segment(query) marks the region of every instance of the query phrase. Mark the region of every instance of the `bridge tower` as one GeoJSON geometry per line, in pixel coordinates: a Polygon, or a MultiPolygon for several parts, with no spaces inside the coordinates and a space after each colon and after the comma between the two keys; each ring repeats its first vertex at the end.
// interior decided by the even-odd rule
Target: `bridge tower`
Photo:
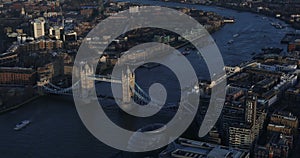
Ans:
{"type": "Polygon", "coordinates": [[[80,88],[81,86],[82,95],[81,97],[85,98],[89,96],[90,92],[91,92],[94,85],[94,80],[90,80],[89,77],[90,76],[94,75],[94,72],[93,67],[86,62],[82,62],[80,65],[80,72],[81,84],[80,88]]]}
{"type": "Polygon", "coordinates": [[[122,103],[125,109],[126,107],[130,108],[131,103],[135,94],[135,75],[133,71],[131,70],[129,66],[128,66],[122,70],[121,74],[121,78],[115,79],[117,78],[112,78],[109,76],[94,75],[94,70],[90,65],[83,61],[80,65],[80,78],[81,84],[80,82],[81,90],[81,97],[86,99],[89,95],[93,93],[94,80],[95,81],[110,82],[112,83],[121,84],[121,92],[119,97],[123,96],[122,97],[122,103]]]}
{"type": "Polygon", "coordinates": [[[130,103],[133,96],[134,96],[135,82],[135,76],[134,72],[131,71],[129,67],[128,66],[125,74],[123,70],[122,73],[122,80],[121,78],[122,83],[122,87],[123,101],[124,104],[130,103]]]}

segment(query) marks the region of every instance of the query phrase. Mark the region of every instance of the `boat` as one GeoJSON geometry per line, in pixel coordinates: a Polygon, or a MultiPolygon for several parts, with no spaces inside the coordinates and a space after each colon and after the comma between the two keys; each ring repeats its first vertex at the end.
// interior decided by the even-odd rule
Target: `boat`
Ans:
{"type": "Polygon", "coordinates": [[[277,29],[283,29],[285,27],[280,23],[276,23],[272,22],[271,25],[275,27],[277,29]]]}
{"type": "Polygon", "coordinates": [[[192,50],[196,50],[197,48],[195,46],[191,45],[185,48],[186,51],[192,50]]]}
{"type": "Polygon", "coordinates": [[[232,18],[226,18],[222,21],[225,23],[235,23],[235,18],[231,17],[232,18]]]}
{"type": "Polygon", "coordinates": [[[183,50],[182,55],[188,55],[192,52],[188,51],[184,51],[183,50]]]}
{"type": "Polygon", "coordinates": [[[235,40],[230,40],[229,39],[228,44],[232,44],[234,41],[235,40]]]}
{"type": "Polygon", "coordinates": [[[32,122],[29,120],[25,120],[21,122],[16,125],[14,129],[15,130],[17,131],[20,130],[30,124],[32,122]]]}
{"type": "Polygon", "coordinates": [[[240,34],[236,34],[232,36],[235,38],[239,36],[239,35],[240,34]]]}
{"type": "Polygon", "coordinates": [[[277,29],[283,29],[285,27],[279,24],[274,27],[277,29]]]}

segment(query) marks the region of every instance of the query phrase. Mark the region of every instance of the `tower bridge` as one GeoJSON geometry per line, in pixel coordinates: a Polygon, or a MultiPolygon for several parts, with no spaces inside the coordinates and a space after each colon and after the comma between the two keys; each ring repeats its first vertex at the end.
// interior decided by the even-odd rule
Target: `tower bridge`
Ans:
{"type": "Polygon", "coordinates": [[[128,66],[126,70],[122,71],[122,75],[121,78],[118,78],[110,76],[99,75],[95,75],[92,67],[85,63],[85,64],[81,65],[80,70],[80,80],[79,80],[74,84],[70,87],[66,88],[62,88],[53,84],[48,80],[43,81],[38,83],[37,85],[40,93],[54,94],[67,95],[73,95],[73,91],[76,90],[76,91],[80,91],[81,96],[78,96],[84,98],[88,97],[91,92],[92,88],[94,87],[95,81],[106,82],[120,84],[122,87],[122,102],[126,104],[126,103],[130,103],[133,99],[134,100],[139,103],[147,103],[151,101],[150,97],[135,81],[135,76],[134,72],[132,72],[128,66]]]}
{"type": "MultiPolygon", "coordinates": [[[[154,99],[156,98],[151,98],[148,93],[143,90],[135,81],[135,75],[133,71],[128,67],[122,72],[122,76],[119,78],[113,77],[111,76],[95,75],[92,67],[85,63],[80,68],[80,79],[74,84],[70,87],[66,88],[62,88],[53,84],[47,80],[42,82],[38,82],[38,88],[40,93],[66,95],[71,96],[74,94],[81,94],[77,97],[87,98],[92,91],[95,84],[95,81],[113,83],[121,85],[122,89],[122,98],[114,98],[115,99],[120,99],[123,105],[127,105],[133,102],[143,105],[150,103],[152,108],[158,108],[163,110],[172,111],[178,111],[178,107],[177,103],[173,104],[166,104],[159,101],[154,99]],[[80,91],[80,93],[74,93],[74,91],[80,91]]],[[[185,108],[189,108],[188,112],[189,111],[193,111],[196,106],[190,105],[187,102],[185,108]]],[[[107,96],[104,98],[113,98],[107,96]]],[[[110,109],[112,107],[107,107],[110,109]]]]}
{"type": "MultiPolygon", "coordinates": [[[[60,87],[53,84],[47,80],[42,82],[38,82],[37,85],[40,93],[53,94],[62,95],[66,95],[71,96],[75,94],[81,94],[77,97],[87,98],[93,91],[95,85],[95,81],[113,83],[121,85],[122,89],[122,95],[120,98],[116,98],[107,96],[98,96],[99,99],[104,98],[113,98],[117,100],[121,100],[122,104],[129,104],[133,101],[139,104],[143,105],[147,104],[151,102],[153,107],[157,108],[161,108],[164,104],[159,101],[155,100],[155,98],[151,98],[148,93],[143,90],[135,81],[135,74],[128,66],[127,69],[122,71],[122,76],[119,78],[113,77],[109,75],[108,76],[100,75],[95,75],[93,68],[86,63],[85,63],[80,66],[79,71],[80,79],[74,84],[71,87],[65,88],[60,87]],[[81,93],[74,93],[75,90],[81,93]]],[[[212,82],[209,86],[211,88],[216,86],[228,77],[225,75],[212,82]]],[[[169,109],[174,109],[178,108],[177,102],[174,104],[169,104],[163,107],[169,109]]],[[[200,91],[192,91],[197,93],[200,91]]]]}

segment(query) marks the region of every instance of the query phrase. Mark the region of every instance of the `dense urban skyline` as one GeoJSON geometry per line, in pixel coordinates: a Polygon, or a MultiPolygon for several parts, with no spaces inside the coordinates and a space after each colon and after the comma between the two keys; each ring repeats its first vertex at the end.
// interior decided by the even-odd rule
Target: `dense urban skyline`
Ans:
{"type": "MultiPolygon", "coordinates": [[[[300,3],[295,0],[286,1],[276,0],[158,0],[127,1],[119,0],[98,1],[43,0],[0,0],[0,112],[1,136],[0,151],[4,157],[155,157],[163,158],[218,157],[252,157],[257,158],[298,157],[300,145],[299,128],[300,106],[300,31],[300,3]],[[86,123],[74,100],[80,99],[86,104],[91,104],[89,98],[94,87],[97,97],[92,99],[100,103],[107,117],[120,127],[136,132],[128,141],[128,150],[150,148],[154,141],[142,136],[137,132],[149,132],[158,133],[155,141],[168,141],[171,136],[164,133],[169,127],[165,125],[180,111],[195,111],[196,115],[193,121],[181,136],[168,145],[154,151],[137,153],[118,150],[97,139],[86,123]],[[206,63],[206,57],[190,39],[201,40],[201,30],[189,30],[183,35],[164,29],[148,27],[127,31],[131,18],[142,14],[143,6],[155,6],[168,7],[192,18],[211,35],[211,42],[218,47],[225,64],[222,70],[227,75],[210,71],[210,64],[206,63]],[[146,63],[134,70],[134,64],[158,58],[163,61],[173,60],[180,56],[191,64],[197,77],[197,83],[191,83],[183,89],[176,73],[165,65],[157,63],[146,63]],[[166,101],[157,114],[147,118],[133,117],[130,112],[133,101],[141,106],[161,104],[153,96],[161,97],[165,89],[167,94],[166,101]],[[206,124],[208,112],[212,103],[218,104],[221,99],[222,109],[218,120],[205,137],[199,137],[200,124],[206,124]],[[139,50],[138,53],[130,54],[131,49],[150,42],[163,44],[177,49],[179,53],[174,57],[167,53],[159,53],[159,48],[152,48],[152,54],[145,50],[139,50]],[[96,53],[100,56],[92,60],[97,62],[95,68],[88,60],[77,63],[78,54],[86,51],[86,58],[91,54],[96,53]],[[116,38],[109,34],[111,30],[123,25],[124,32],[116,38]],[[97,29],[108,18],[113,16],[114,24],[109,28],[97,29]],[[215,93],[222,93],[221,89],[214,90],[221,85],[225,81],[225,98],[215,98],[215,93]],[[126,60],[120,76],[113,76],[114,68],[126,60]],[[150,93],[155,82],[163,85],[164,89],[150,93]],[[114,83],[119,86],[120,96],[116,97],[113,88],[114,83]],[[126,10],[131,14],[130,18],[118,14],[126,10]],[[190,109],[197,96],[197,109],[190,109]],[[90,34],[98,31],[101,36],[92,36],[90,34]],[[186,109],[180,107],[182,99],[186,109]],[[100,52],[104,45],[108,46],[100,52]]],[[[175,19],[168,19],[168,25],[174,21],[178,30],[189,25],[175,19]]],[[[155,9],[155,15],[166,16],[163,9],[155,9]]],[[[94,117],[93,121],[100,129],[105,127],[94,117]]],[[[202,41],[201,48],[210,44],[206,41],[202,41]]],[[[184,67],[183,63],[175,63],[179,67],[184,67]]],[[[223,65],[219,62],[211,65],[223,65]]]]}

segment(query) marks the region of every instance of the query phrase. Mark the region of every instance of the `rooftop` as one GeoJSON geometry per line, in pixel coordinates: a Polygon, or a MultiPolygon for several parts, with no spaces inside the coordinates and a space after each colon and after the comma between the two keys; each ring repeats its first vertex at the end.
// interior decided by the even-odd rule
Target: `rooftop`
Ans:
{"type": "Polygon", "coordinates": [[[171,145],[164,151],[160,154],[160,158],[180,158],[184,157],[185,158],[204,157],[225,158],[242,158],[249,157],[249,153],[248,152],[244,150],[231,148],[223,146],[208,143],[199,141],[190,140],[182,138],[179,138],[176,143],[171,145]]]}
{"type": "Polygon", "coordinates": [[[277,113],[279,114],[273,114],[272,117],[282,118],[288,120],[295,121],[299,119],[297,117],[290,113],[282,112],[277,113]]]}
{"type": "Polygon", "coordinates": [[[5,72],[18,73],[22,73],[31,74],[35,72],[36,71],[31,68],[14,67],[0,67],[0,72],[5,72]]]}

